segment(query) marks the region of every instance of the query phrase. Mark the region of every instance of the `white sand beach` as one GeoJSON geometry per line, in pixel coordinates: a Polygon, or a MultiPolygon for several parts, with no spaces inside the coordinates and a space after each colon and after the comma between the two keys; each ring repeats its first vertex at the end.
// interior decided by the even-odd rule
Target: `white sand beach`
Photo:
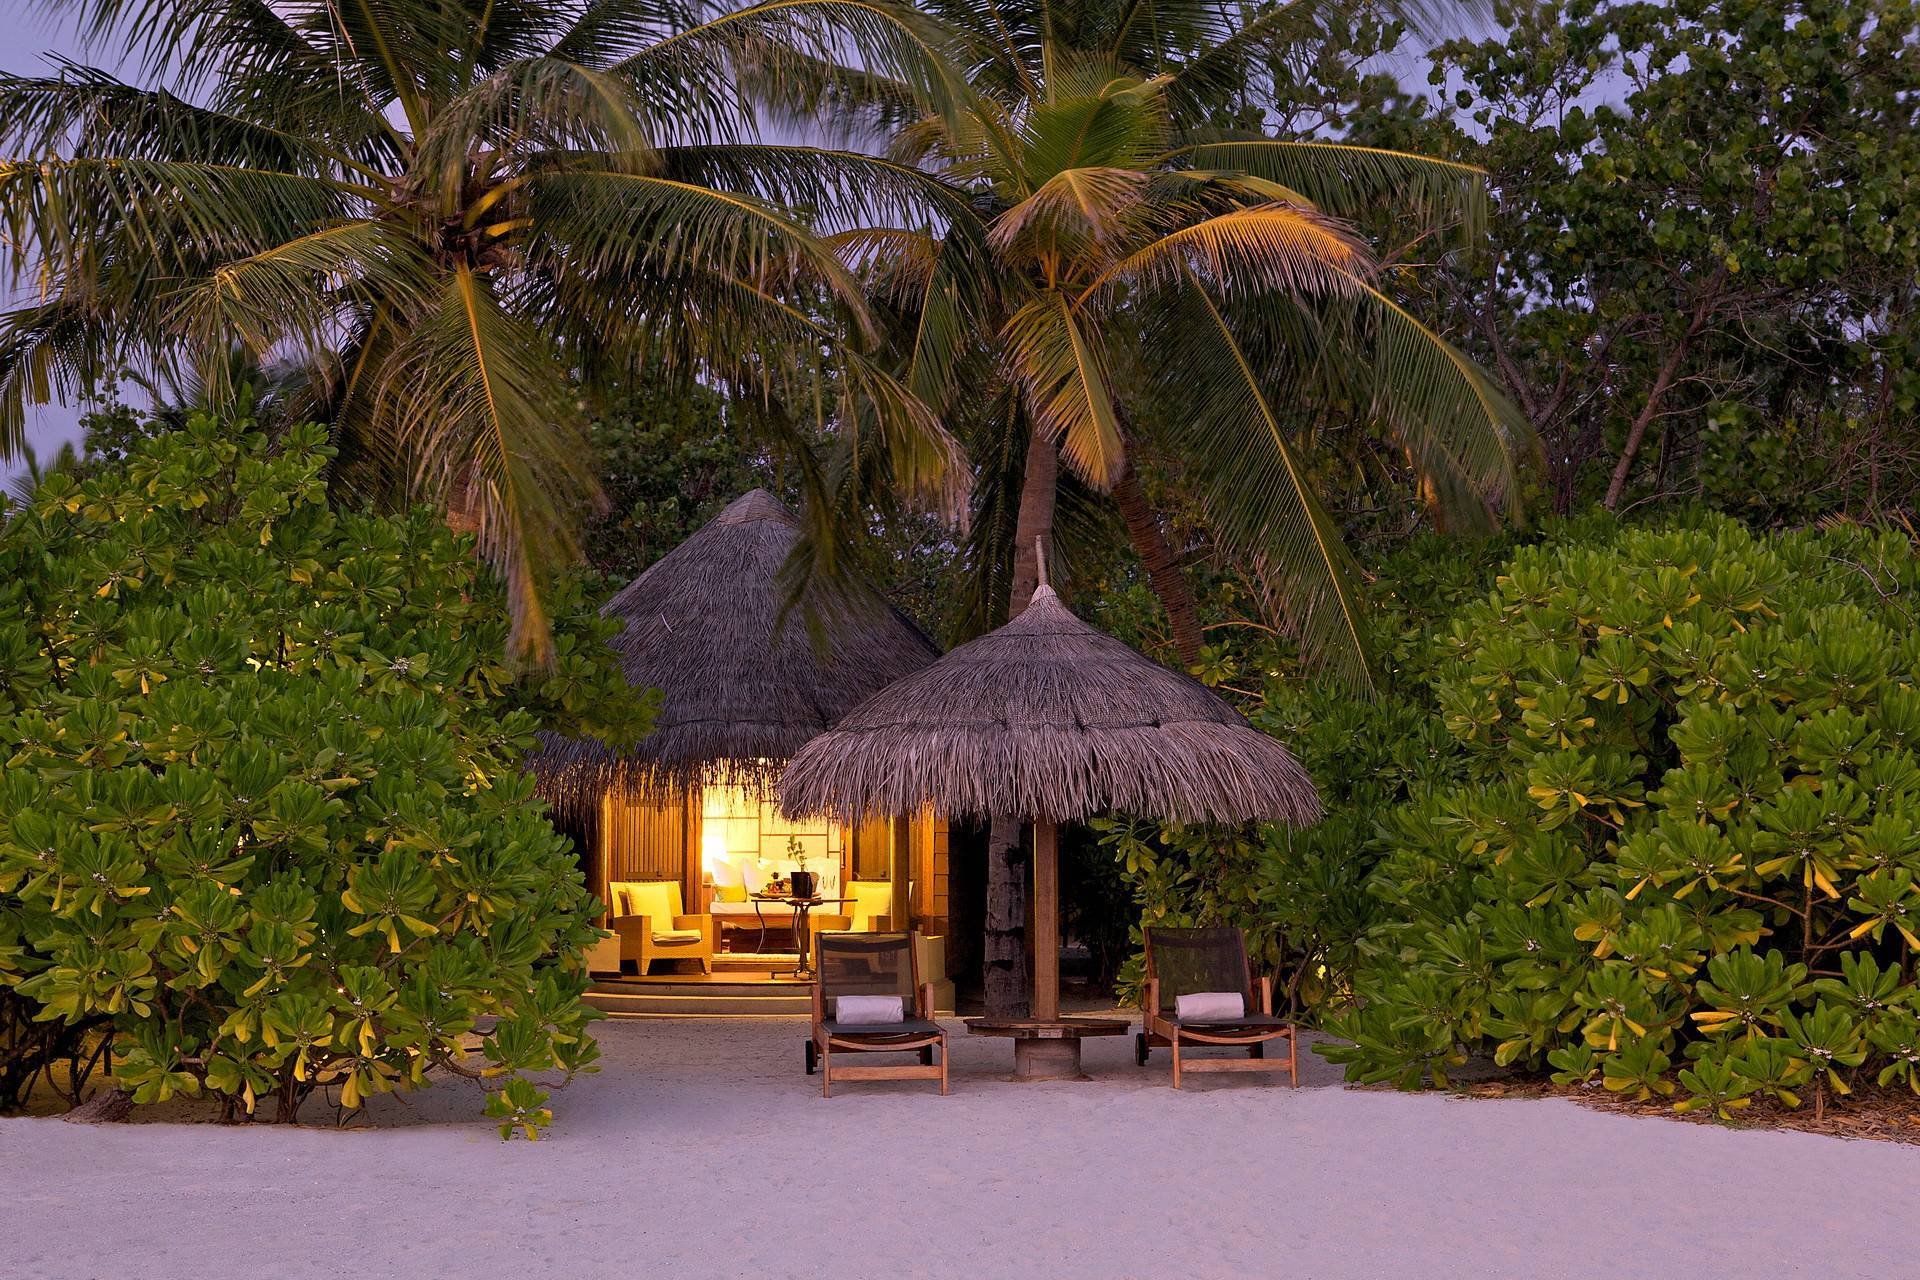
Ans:
{"type": "Polygon", "coordinates": [[[462,1083],[380,1106],[356,1129],[159,1123],[83,1126],[52,1119],[0,1119],[0,1273],[10,1280],[451,1277],[689,1280],[728,1277],[1041,1277],[1051,1280],[1165,1277],[1674,1277],[1767,1276],[1882,1277],[1914,1274],[1913,1205],[1920,1200],[1920,1147],[1609,1115],[1560,1100],[1471,1100],[1342,1088],[1337,1070],[1309,1055],[1301,1089],[1214,1075],[1172,1092],[1163,1052],[1142,1071],[1127,1039],[1088,1042],[1089,1083],[1009,1084],[1007,1043],[956,1036],[952,1096],[913,1084],[846,1084],[828,1101],[801,1068],[801,1020],[626,1020],[598,1026],[607,1068],[555,1095],[556,1126],[538,1144],[501,1142],[462,1083]]]}

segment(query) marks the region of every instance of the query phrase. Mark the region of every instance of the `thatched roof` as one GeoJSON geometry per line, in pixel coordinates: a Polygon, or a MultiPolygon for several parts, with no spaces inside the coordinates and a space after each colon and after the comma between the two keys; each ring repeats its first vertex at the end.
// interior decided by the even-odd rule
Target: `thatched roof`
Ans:
{"type": "Polygon", "coordinates": [[[1114,812],[1172,821],[1236,822],[1273,818],[1302,826],[1319,818],[1319,797],[1301,765],[1282,744],[1258,732],[1200,682],[1160,666],[1072,615],[1049,587],[1042,585],[1025,611],[1007,625],[960,647],[862,703],[794,756],[780,782],[781,807],[794,814],[828,813],[852,821],[870,815],[912,813],[927,805],[953,816],[1015,815],[1065,821],[1114,812]]]}
{"type": "Polygon", "coordinates": [[[616,594],[601,611],[626,623],[613,645],[629,683],[662,689],[663,701],[653,732],[623,753],[596,742],[545,735],[532,764],[548,797],[563,807],[594,799],[607,788],[663,796],[703,782],[738,784],[768,792],[788,757],[859,702],[894,680],[925,668],[940,651],[913,623],[864,585],[814,603],[811,611],[790,604],[779,574],[801,533],[796,517],[771,494],[756,489],[740,498],[616,594]]]}

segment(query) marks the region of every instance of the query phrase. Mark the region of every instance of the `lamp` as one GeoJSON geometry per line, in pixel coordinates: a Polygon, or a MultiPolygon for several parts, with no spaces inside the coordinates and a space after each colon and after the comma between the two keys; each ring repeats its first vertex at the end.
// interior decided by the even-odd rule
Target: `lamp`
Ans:
{"type": "Polygon", "coordinates": [[[724,831],[716,827],[703,828],[701,840],[701,855],[703,868],[710,876],[712,867],[717,863],[727,862],[728,847],[724,831]]]}

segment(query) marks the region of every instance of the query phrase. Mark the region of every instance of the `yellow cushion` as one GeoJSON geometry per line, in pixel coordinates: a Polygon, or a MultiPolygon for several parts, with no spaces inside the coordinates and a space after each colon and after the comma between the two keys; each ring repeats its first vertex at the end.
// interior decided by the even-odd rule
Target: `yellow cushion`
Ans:
{"type": "Polygon", "coordinates": [[[878,919],[892,915],[892,883],[883,881],[854,881],[850,886],[850,896],[854,900],[846,906],[846,912],[851,918],[853,932],[872,932],[878,930],[878,919]]]}
{"type": "Polygon", "coordinates": [[[655,943],[680,943],[698,941],[704,937],[700,929],[681,929],[669,928],[652,930],[652,938],[655,943]]]}
{"type": "Polygon", "coordinates": [[[715,886],[715,899],[722,902],[741,903],[748,901],[748,894],[745,884],[722,884],[715,886]]]}
{"type": "Polygon", "coordinates": [[[647,916],[669,928],[672,918],[681,914],[679,884],[669,881],[649,882],[621,882],[609,886],[622,908],[620,914],[631,916],[647,916]]]}

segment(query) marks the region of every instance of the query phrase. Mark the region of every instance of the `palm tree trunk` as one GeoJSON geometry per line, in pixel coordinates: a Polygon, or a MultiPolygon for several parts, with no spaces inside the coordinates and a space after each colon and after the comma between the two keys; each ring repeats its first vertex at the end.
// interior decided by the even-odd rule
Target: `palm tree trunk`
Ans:
{"type": "MultiPolygon", "coordinates": [[[[1028,815],[993,815],[989,829],[983,983],[986,1015],[999,1018],[1026,1017],[1031,993],[1024,947],[1026,922],[1028,856],[1020,838],[1028,815]]],[[[1030,601],[1039,581],[1039,544],[1051,539],[1058,471],[1057,451],[1054,443],[1035,431],[1029,438],[1016,526],[1008,617],[1018,616],[1030,601]]]]}
{"type": "Polygon", "coordinates": [[[1147,499],[1129,455],[1112,492],[1134,548],[1144,564],[1151,587],[1168,615],[1175,645],[1183,664],[1189,667],[1199,662],[1203,636],[1195,601],[1157,517],[1147,499]]]}

